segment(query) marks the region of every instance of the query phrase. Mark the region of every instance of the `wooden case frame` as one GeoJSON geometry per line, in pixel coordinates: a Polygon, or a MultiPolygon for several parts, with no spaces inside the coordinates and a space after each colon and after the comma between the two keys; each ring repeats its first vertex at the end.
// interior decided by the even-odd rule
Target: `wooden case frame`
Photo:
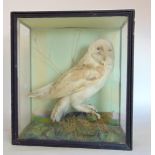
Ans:
{"type": "Polygon", "coordinates": [[[133,102],[133,59],[134,37],[134,14],[135,14],[134,10],[104,10],[94,11],[90,10],[92,11],[55,11],[39,12],[41,11],[35,12],[11,12],[11,93],[12,115],[12,144],[17,145],[41,146],[45,146],[66,147],[89,148],[107,149],[126,150],[132,150],[132,124],[133,102]],[[128,52],[127,59],[127,88],[126,107],[126,122],[127,120],[126,129],[126,144],[119,144],[103,142],[83,142],[67,141],[63,140],[59,141],[53,140],[22,140],[18,138],[18,81],[17,74],[18,70],[17,61],[17,19],[20,18],[39,18],[66,17],[99,17],[102,16],[124,16],[128,17],[128,39],[127,37],[128,43],[127,48],[128,52]]]}

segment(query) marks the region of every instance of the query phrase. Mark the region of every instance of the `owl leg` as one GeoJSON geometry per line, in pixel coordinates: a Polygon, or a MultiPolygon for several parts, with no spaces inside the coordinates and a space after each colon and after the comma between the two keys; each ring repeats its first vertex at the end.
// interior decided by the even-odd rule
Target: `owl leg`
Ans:
{"type": "Polygon", "coordinates": [[[73,103],[72,106],[74,109],[80,112],[91,113],[97,116],[98,119],[100,119],[100,114],[97,113],[95,107],[91,105],[80,104],[78,103],[73,103]]]}
{"type": "Polygon", "coordinates": [[[67,97],[60,99],[58,103],[56,103],[55,107],[53,109],[50,117],[53,122],[59,122],[64,115],[67,114],[68,110],[69,112],[70,106],[70,102],[68,97],[67,97]]]}
{"type": "Polygon", "coordinates": [[[87,106],[93,110],[97,112],[97,109],[95,108],[96,107],[90,104],[85,105],[87,106]]]}

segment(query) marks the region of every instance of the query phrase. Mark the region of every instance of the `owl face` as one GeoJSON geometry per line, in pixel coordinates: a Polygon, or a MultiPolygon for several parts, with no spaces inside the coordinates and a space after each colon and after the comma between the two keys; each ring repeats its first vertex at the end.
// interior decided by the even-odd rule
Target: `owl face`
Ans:
{"type": "Polygon", "coordinates": [[[99,63],[103,65],[106,61],[110,61],[110,58],[112,61],[113,57],[113,51],[112,46],[108,41],[101,39],[99,40],[98,40],[92,44],[89,48],[89,52],[92,58],[99,63]]]}

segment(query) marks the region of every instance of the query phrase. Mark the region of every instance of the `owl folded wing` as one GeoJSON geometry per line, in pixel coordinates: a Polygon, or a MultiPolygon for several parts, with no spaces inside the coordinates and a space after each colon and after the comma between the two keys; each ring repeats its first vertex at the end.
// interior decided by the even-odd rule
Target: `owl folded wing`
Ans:
{"type": "Polygon", "coordinates": [[[73,94],[82,90],[96,83],[101,76],[101,73],[97,70],[93,68],[90,68],[85,67],[81,68],[74,68],[72,69],[57,80],[50,91],[50,94],[52,98],[59,98],[73,94]]]}

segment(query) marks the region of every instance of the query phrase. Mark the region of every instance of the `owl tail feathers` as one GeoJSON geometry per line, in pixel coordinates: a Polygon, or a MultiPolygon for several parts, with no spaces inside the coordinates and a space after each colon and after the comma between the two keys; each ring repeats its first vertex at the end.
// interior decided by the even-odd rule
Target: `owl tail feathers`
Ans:
{"type": "Polygon", "coordinates": [[[40,88],[33,91],[28,94],[28,97],[35,98],[49,98],[50,97],[50,93],[53,85],[53,83],[51,83],[45,86],[40,88]]]}

